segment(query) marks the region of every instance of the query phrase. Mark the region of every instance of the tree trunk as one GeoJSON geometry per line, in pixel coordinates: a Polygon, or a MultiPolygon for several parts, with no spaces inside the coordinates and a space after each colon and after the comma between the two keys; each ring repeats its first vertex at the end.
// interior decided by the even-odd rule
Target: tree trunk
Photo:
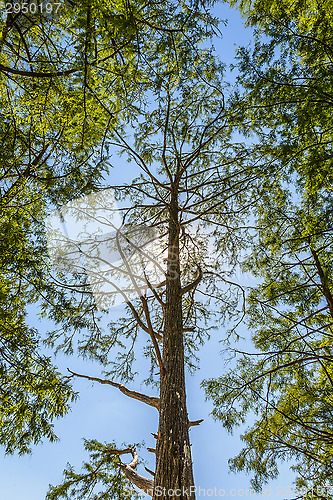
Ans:
{"type": "Polygon", "coordinates": [[[195,499],[193,474],[189,435],[189,421],[187,412],[185,378],[183,331],[181,287],[179,253],[179,231],[180,233],[177,192],[175,188],[171,201],[170,212],[167,274],[166,283],[166,296],[165,327],[163,335],[163,364],[165,369],[161,371],[160,382],[160,408],[159,429],[156,450],[156,467],[154,499],[168,498],[168,500],[195,499]]]}

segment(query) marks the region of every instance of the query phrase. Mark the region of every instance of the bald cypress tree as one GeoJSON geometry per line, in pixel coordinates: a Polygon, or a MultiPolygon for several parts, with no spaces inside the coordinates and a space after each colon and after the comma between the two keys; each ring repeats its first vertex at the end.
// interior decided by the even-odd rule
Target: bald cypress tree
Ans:
{"type": "MultiPolygon", "coordinates": [[[[240,289],[228,279],[244,241],[238,228],[253,200],[248,197],[248,188],[256,181],[256,174],[246,163],[242,146],[231,142],[233,120],[224,101],[221,66],[209,50],[199,50],[191,55],[187,53],[181,65],[176,53],[170,53],[160,82],[144,113],[126,129],[119,131],[117,121],[110,116],[110,127],[104,142],[112,153],[119,152],[129,160],[129,167],[140,174],[128,183],[106,183],[104,188],[91,199],[78,200],[62,209],[64,220],[77,217],[81,228],[75,237],[63,235],[61,245],[53,250],[66,268],[87,274],[91,288],[79,289],[71,284],[83,303],[94,297],[102,311],[113,305],[118,296],[124,301],[127,315],[117,319],[111,318],[107,331],[89,332],[80,342],[80,352],[104,363],[106,373],[105,378],[71,371],[71,375],[118,388],[123,394],[149,405],[159,411],[159,426],[155,435],[156,471],[149,470],[153,478],[144,477],[136,471],[138,456],[134,448],[120,449],[113,444],[99,445],[105,457],[119,457],[118,466],[130,482],[156,498],[162,495],[167,498],[196,498],[189,435],[189,427],[200,424],[200,420],[191,421],[187,411],[185,371],[193,369],[196,363],[195,353],[214,327],[229,315],[237,317],[242,311],[237,309],[238,300],[243,297],[240,289]],[[135,390],[136,378],[132,372],[133,357],[139,355],[136,349],[143,336],[147,338],[144,351],[150,361],[150,375],[146,381],[157,388],[157,394],[144,394],[135,390]],[[133,453],[132,463],[121,462],[123,453],[133,453]],[[99,224],[94,235],[89,232],[89,224],[92,219],[99,224]],[[121,216],[117,226],[115,213],[121,216]]],[[[118,493],[107,484],[115,484],[117,461],[113,461],[103,479],[104,488],[90,472],[74,473],[72,468],[66,469],[64,484],[50,489],[48,496],[49,500],[76,494],[78,498],[83,498],[91,488],[99,498],[113,498],[118,493]]],[[[91,454],[91,462],[84,467],[98,469],[104,464],[102,454],[91,454]]],[[[73,331],[62,340],[62,348],[67,349],[73,347],[73,331]]]]}

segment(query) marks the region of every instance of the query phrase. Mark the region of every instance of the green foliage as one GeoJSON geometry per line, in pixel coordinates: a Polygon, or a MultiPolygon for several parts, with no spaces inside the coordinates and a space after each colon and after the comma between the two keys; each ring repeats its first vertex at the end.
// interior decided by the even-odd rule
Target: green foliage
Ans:
{"type": "Polygon", "coordinates": [[[111,119],[121,128],[120,124],[136,118],[138,111],[147,101],[147,91],[156,93],[164,76],[178,73],[176,68],[189,68],[194,47],[212,33],[216,24],[214,18],[193,2],[164,2],[118,1],[91,0],[78,3],[63,2],[58,10],[49,15],[42,13],[24,15],[20,13],[13,18],[2,11],[0,29],[2,34],[0,94],[8,96],[1,110],[5,116],[14,116],[18,125],[32,125],[39,136],[57,141],[58,146],[74,152],[91,151],[90,147],[99,145],[111,119]]]}
{"type": "Polygon", "coordinates": [[[277,476],[279,461],[289,460],[296,475],[296,485],[307,488],[330,485],[333,467],[332,454],[332,336],[333,313],[332,290],[333,285],[332,262],[332,174],[331,163],[332,133],[332,107],[331,50],[333,17],[329,2],[238,2],[249,24],[255,28],[257,40],[253,49],[239,49],[240,82],[245,86],[232,99],[243,133],[255,139],[251,149],[253,159],[259,166],[258,198],[254,213],[258,235],[254,241],[252,254],[244,261],[244,269],[257,277],[259,284],[250,290],[247,305],[247,323],[253,334],[253,353],[235,349],[236,364],[217,380],[205,381],[206,394],[214,400],[214,414],[230,432],[239,425],[245,424],[249,415],[254,414],[256,420],[243,434],[244,447],[237,457],[230,460],[231,470],[253,473],[252,484],[258,491],[263,483],[277,476]]]}
{"type": "Polygon", "coordinates": [[[143,498],[133,487],[131,482],[120,473],[120,469],[118,465],[120,462],[119,457],[111,453],[116,447],[115,443],[100,443],[95,440],[85,440],[84,443],[85,450],[89,453],[90,461],[83,464],[81,473],[76,473],[69,463],[64,472],[64,482],[58,486],[50,486],[46,499],[51,500],[63,499],[68,500],[129,500],[143,498]]]}
{"type": "MultiPolygon", "coordinates": [[[[2,121],[0,134],[2,145],[0,156],[1,167],[0,230],[0,363],[1,380],[0,403],[0,442],[5,448],[6,453],[26,453],[31,451],[31,444],[37,444],[45,437],[52,441],[56,439],[52,423],[55,418],[64,416],[69,411],[69,403],[75,399],[75,395],[67,379],[60,374],[51,363],[50,359],[40,353],[40,333],[35,329],[30,327],[26,317],[29,306],[37,301],[40,294],[52,295],[52,291],[47,284],[45,263],[46,253],[40,221],[44,215],[46,200],[43,188],[37,190],[33,179],[27,175],[28,167],[25,161],[29,161],[29,150],[17,131],[6,121],[2,121]]],[[[31,167],[30,173],[38,175],[40,171],[31,167]]]]}
{"type": "Polygon", "coordinates": [[[331,397],[332,381],[332,312],[328,290],[332,289],[331,208],[325,212],[310,211],[310,207],[300,208],[290,203],[281,207],[280,200],[273,199],[271,191],[270,203],[257,221],[260,228],[258,240],[245,268],[255,274],[260,281],[259,285],[251,290],[248,297],[247,322],[253,333],[254,352],[234,351],[238,361],[235,366],[219,379],[204,382],[207,393],[214,401],[214,414],[230,432],[237,426],[246,423],[249,413],[254,412],[257,421],[243,433],[244,448],[238,456],[230,461],[232,471],[244,470],[254,474],[253,485],[258,491],[264,482],[278,475],[278,462],[289,459],[298,475],[298,486],[324,485],[331,476],[332,464],[330,457],[332,453],[331,428],[330,424],[333,401],[331,397]],[[315,249],[320,268],[313,255],[315,249]],[[309,232],[309,218],[313,225],[309,232]]]}
{"type": "MultiPolygon", "coordinates": [[[[47,12],[7,14],[3,7],[0,14],[0,102],[1,177],[0,194],[1,265],[0,269],[1,331],[1,374],[2,378],[0,439],[10,453],[16,450],[22,453],[30,450],[29,444],[39,442],[45,435],[53,441],[52,420],[65,414],[74,395],[67,381],[53,368],[49,359],[40,354],[39,332],[29,327],[26,316],[31,304],[39,305],[41,314],[56,324],[55,339],[64,332],[68,335],[63,346],[65,352],[73,352],[72,339],[81,330],[90,331],[89,354],[104,362],[111,343],[96,352],[93,339],[99,339],[100,329],[99,319],[85,276],[64,276],[63,288],[57,286],[57,277],[49,265],[43,221],[51,211],[72,199],[99,189],[102,175],[107,171],[105,138],[111,124],[120,133],[129,121],[138,118],[139,108],[145,105],[148,91],[157,92],[164,74],[176,75],[176,65],[191,66],[191,47],[210,35],[216,21],[193,2],[189,4],[116,1],[93,0],[79,3],[63,2],[50,16],[47,12]],[[74,284],[84,290],[77,301],[74,284]],[[175,40],[179,51],[174,52],[175,40]]],[[[78,347],[80,352],[87,356],[88,346],[84,343],[78,347]]]]}
{"type": "Polygon", "coordinates": [[[323,189],[331,190],[332,184],[331,152],[332,140],[332,129],[331,125],[332,105],[331,52],[333,19],[330,1],[312,2],[301,0],[291,3],[280,1],[267,2],[262,0],[254,2],[238,2],[249,24],[254,28],[257,38],[253,50],[243,48],[239,50],[239,66],[241,73],[238,81],[246,88],[246,97],[242,98],[236,94],[235,103],[239,102],[239,118],[245,132],[251,134],[256,133],[261,139],[261,150],[267,160],[266,165],[277,166],[290,173],[295,172],[299,173],[299,180],[310,196],[323,189]]]}

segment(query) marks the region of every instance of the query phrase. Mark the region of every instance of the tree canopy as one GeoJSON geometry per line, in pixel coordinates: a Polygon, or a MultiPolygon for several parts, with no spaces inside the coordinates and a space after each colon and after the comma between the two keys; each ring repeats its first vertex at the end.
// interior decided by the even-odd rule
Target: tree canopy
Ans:
{"type": "Polygon", "coordinates": [[[71,295],[58,288],[50,267],[44,223],[51,211],[74,198],[98,189],[102,174],[107,172],[105,157],[98,152],[111,120],[117,121],[119,131],[140,111],[151,88],[158,92],[158,60],[170,56],[186,63],[187,47],[212,29],[214,19],[194,5],[184,5],[181,10],[172,1],[168,5],[121,2],[111,7],[108,3],[97,1],[76,5],[72,2],[63,2],[60,8],[49,13],[44,9],[32,12],[1,10],[0,40],[1,160],[1,327],[2,335],[1,366],[3,379],[1,425],[1,440],[9,453],[17,450],[22,453],[30,451],[29,443],[38,443],[44,436],[55,440],[51,420],[68,412],[70,401],[75,397],[68,380],[60,375],[39,347],[42,334],[29,326],[27,315],[33,304],[61,330],[75,332],[84,328],[94,330],[93,302],[88,300],[85,305],[75,304],[71,295]],[[177,55],[173,50],[173,39],[182,39],[183,51],[179,43],[177,55]],[[165,22],[166,28],[161,28],[157,20],[165,22]],[[191,29],[191,38],[185,35],[191,29]]]}
{"type": "Polygon", "coordinates": [[[257,36],[254,47],[238,50],[238,89],[227,100],[223,66],[209,46],[209,39],[217,30],[217,21],[209,12],[209,2],[179,2],[85,0],[79,4],[68,0],[52,11],[2,12],[0,29],[1,175],[0,367],[3,383],[0,395],[0,443],[6,445],[6,452],[26,453],[44,437],[56,440],[51,421],[65,414],[75,396],[69,379],[60,374],[40,348],[41,333],[30,326],[28,313],[36,306],[55,326],[46,336],[50,348],[91,358],[100,363],[102,376],[70,372],[70,378],[81,377],[117,388],[124,394],[154,407],[159,412],[159,430],[155,435],[156,473],[147,468],[153,479],[138,474],[137,443],[119,448],[113,435],[106,442],[84,441],[91,458],[78,474],[68,465],[62,485],[49,488],[48,498],[135,498],[132,483],[157,499],[156,486],[173,489],[172,499],[181,498],[175,488],[194,488],[189,429],[201,421],[191,421],[187,414],[185,371],[196,369],[198,348],[224,320],[244,321],[253,333],[253,353],[229,347],[239,358],[236,366],[218,379],[204,382],[208,397],[214,398],[214,414],[230,432],[254,411],[256,421],[244,434],[244,449],[231,462],[232,470],[253,472],[255,489],[278,474],[279,460],[291,460],[299,487],[327,486],[333,473],[331,417],[333,295],[332,290],[332,154],[331,110],[332,98],[332,18],[330,1],[234,1],[257,36]],[[144,376],[154,395],[147,395],[123,385],[136,382],[135,358],[141,345],[150,366],[144,376]],[[258,279],[244,305],[245,289],[233,278],[242,250],[252,249],[241,265],[258,279]],[[81,227],[76,236],[60,231],[61,241],[54,256],[49,250],[59,233],[45,230],[46,221],[66,224],[66,215],[81,227]],[[111,170],[125,158],[133,174],[128,182],[114,181],[111,170]],[[104,319],[116,296],[124,302],[123,311],[105,326],[104,319]],[[99,226],[89,234],[89,216],[99,226]],[[121,462],[122,455],[132,454],[131,463],[121,462]]]}
{"type": "Polygon", "coordinates": [[[278,463],[288,458],[297,474],[297,486],[304,487],[303,494],[312,487],[327,487],[332,475],[331,391],[332,383],[332,249],[331,114],[332,14],[325,2],[264,2],[239,3],[249,25],[255,28],[257,39],[253,49],[240,49],[239,55],[240,80],[246,89],[235,94],[233,99],[246,135],[255,139],[251,148],[254,160],[261,164],[262,180],[259,187],[261,198],[254,209],[257,237],[251,255],[244,261],[244,269],[254,274],[260,283],[249,292],[247,307],[247,322],[253,333],[254,351],[249,353],[235,351],[239,359],[235,367],[215,381],[206,381],[205,388],[215,403],[214,413],[230,432],[240,423],[245,423],[247,414],[254,411],[257,421],[243,433],[244,447],[237,457],[231,460],[231,469],[254,473],[253,484],[258,490],[263,483],[278,475],[278,463]]]}
{"type": "MultiPolygon", "coordinates": [[[[248,170],[248,184],[254,175],[240,161],[244,154],[241,146],[230,144],[231,129],[225,107],[221,77],[223,68],[203,44],[214,31],[215,21],[202,6],[194,4],[120,3],[111,7],[104,2],[87,2],[78,7],[69,2],[70,8],[51,15],[8,14],[2,28],[2,81],[3,115],[14,131],[14,153],[19,156],[19,168],[14,176],[19,183],[36,194],[33,207],[36,211],[36,232],[30,239],[37,238],[40,244],[38,259],[39,280],[29,283],[31,293],[41,310],[56,326],[49,338],[49,345],[99,360],[109,376],[116,375],[125,380],[132,380],[133,346],[140,330],[148,337],[145,352],[151,363],[150,381],[160,387],[160,398],[143,395],[111,380],[91,378],[118,387],[125,394],[158,408],[160,420],[156,451],[157,469],[154,481],[143,478],[134,470],[137,464],[135,452],[131,464],[124,464],[118,459],[125,451],[95,442],[86,442],[96,468],[94,473],[86,463],[87,474],[77,475],[70,469],[66,470],[66,483],[49,491],[50,499],[73,494],[89,495],[97,481],[89,482],[95,473],[105,484],[105,476],[115,485],[125,486],[113,476],[115,463],[134,484],[146,490],[152,486],[192,488],[193,477],[188,428],[200,422],[189,422],[186,405],[185,364],[191,368],[193,357],[198,345],[208,333],[208,322],[214,314],[194,295],[200,284],[203,288],[202,296],[217,303],[217,315],[223,317],[226,311],[218,304],[228,299],[228,292],[218,286],[216,282],[227,283],[227,275],[209,255],[207,231],[211,230],[214,249],[218,255],[226,251],[234,263],[235,226],[230,225],[240,201],[246,197],[246,185],[240,186],[239,176],[248,170]],[[46,237],[42,223],[49,214],[83,195],[103,193],[103,187],[112,188],[121,206],[123,224],[135,229],[145,225],[155,230],[160,245],[164,245],[162,259],[164,278],[160,283],[151,283],[146,275],[139,277],[129,268],[128,257],[118,240],[122,237],[120,228],[116,228],[116,243],[137,298],[134,303],[122,292],[128,316],[112,321],[105,332],[101,326],[102,311],[98,312],[87,274],[75,269],[70,272],[52,268],[46,254],[46,237]],[[112,167],[110,152],[124,153],[143,173],[128,185],[101,185],[101,175],[112,167]],[[123,352],[115,363],[109,352],[113,346],[123,352]],[[26,146],[23,151],[18,151],[17,132],[26,146]],[[110,453],[118,456],[117,460],[103,459],[110,453]],[[144,277],[144,290],[138,281],[144,277]],[[78,332],[84,334],[77,342],[78,332]],[[159,368],[158,379],[154,373],[159,368]]],[[[126,490],[110,488],[97,493],[97,498],[127,498],[126,490]]],[[[23,265],[26,274],[36,270],[25,258],[23,265]]],[[[88,251],[83,258],[92,258],[88,251]]],[[[129,245],[134,245],[126,234],[129,245]]]]}

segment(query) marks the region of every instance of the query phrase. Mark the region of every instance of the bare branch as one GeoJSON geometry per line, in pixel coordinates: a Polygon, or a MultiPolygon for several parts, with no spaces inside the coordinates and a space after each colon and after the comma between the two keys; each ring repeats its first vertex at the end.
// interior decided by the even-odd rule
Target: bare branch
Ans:
{"type": "Polygon", "coordinates": [[[129,480],[135,485],[151,496],[153,496],[154,485],[154,481],[151,479],[146,478],[137,473],[137,472],[128,465],[120,463],[119,466],[129,480]]]}
{"type": "Polygon", "coordinates": [[[67,368],[67,369],[73,376],[87,379],[89,380],[98,382],[102,384],[110,385],[117,388],[124,394],[131,398],[136,399],[147,404],[156,408],[159,410],[159,398],[155,397],[148,396],[142,393],[135,391],[129,389],[122,384],[109,380],[76,373],[67,368]]]}
{"type": "Polygon", "coordinates": [[[200,267],[198,265],[198,275],[196,279],[191,283],[181,289],[181,295],[182,295],[188,292],[193,289],[199,284],[202,279],[202,271],[200,267]]]}
{"type": "MultiPolygon", "coordinates": [[[[151,496],[153,496],[154,482],[152,479],[145,478],[139,474],[134,470],[138,463],[138,456],[134,448],[129,448],[122,450],[116,450],[118,449],[108,451],[109,454],[115,454],[119,455],[128,453],[132,453],[133,459],[130,464],[125,464],[121,462],[118,465],[124,473],[129,480],[135,485],[151,496]]],[[[149,472],[153,474],[150,470],[149,472]]]]}
{"type": "Polygon", "coordinates": [[[198,419],[200,420],[193,421],[189,421],[189,427],[196,426],[201,425],[199,424],[205,420],[203,419],[198,419]]]}
{"type": "Polygon", "coordinates": [[[70,69],[70,70],[50,72],[35,72],[20,70],[12,68],[7,67],[1,64],[0,65],[0,72],[2,72],[35,78],[50,78],[62,76],[66,76],[76,72],[81,71],[79,68],[70,69]]]}
{"type": "Polygon", "coordinates": [[[155,472],[151,470],[146,467],[145,466],[145,470],[153,476],[155,476],[155,472]]]}
{"type": "Polygon", "coordinates": [[[320,278],[322,287],[322,290],[328,305],[330,312],[333,318],[333,298],[327,282],[327,279],[324,272],[322,267],[318,256],[318,252],[313,249],[311,245],[310,244],[310,249],[320,278]]]}
{"type": "Polygon", "coordinates": [[[156,355],[157,357],[160,370],[161,375],[165,372],[165,368],[162,357],[161,353],[157,340],[156,336],[156,332],[153,329],[150,317],[150,314],[146,298],[145,298],[141,296],[140,298],[142,302],[145,313],[146,318],[148,327],[149,329],[149,333],[151,337],[156,355]]]}

